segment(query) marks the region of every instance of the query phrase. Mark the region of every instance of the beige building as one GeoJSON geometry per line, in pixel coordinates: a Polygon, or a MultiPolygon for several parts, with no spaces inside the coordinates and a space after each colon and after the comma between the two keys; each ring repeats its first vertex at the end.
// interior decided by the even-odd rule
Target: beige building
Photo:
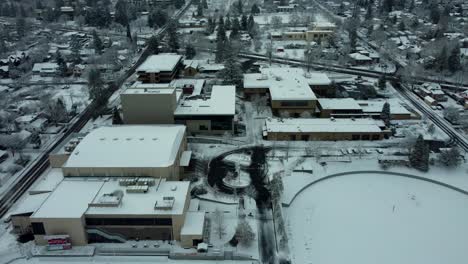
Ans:
{"type": "Polygon", "coordinates": [[[121,94],[123,117],[125,124],[182,124],[186,126],[188,133],[195,134],[201,133],[206,134],[222,134],[226,132],[234,133],[235,103],[236,99],[235,86],[223,85],[225,86],[217,85],[213,86],[210,93],[204,93],[202,88],[199,84],[191,85],[185,84],[179,89],[177,82],[173,82],[170,86],[162,86],[158,84],[136,84],[121,94]]]}
{"type": "Polygon", "coordinates": [[[274,113],[279,114],[286,112],[291,115],[297,117],[304,112],[308,112],[312,115],[315,111],[317,98],[309,85],[309,79],[302,69],[285,67],[283,68],[262,68],[261,73],[247,74],[244,75],[244,93],[247,97],[251,97],[255,95],[264,96],[268,96],[271,102],[271,106],[274,113]]]}
{"type": "Polygon", "coordinates": [[[190,204],[189,182],[169,181],[162,179],[122,178],[67,178],[60,183],[30,218],[36,243],[40,245],[50,245],[49,236],[67,236],[73,246],[78,246],[98,242],[124,242],[128,240],[182,240],[187,246],[194,246],[203,240],[203,231],[200,237],[196,231],[204,228],[204,213],[200,212],[192,221],[185,218],[190,204]],[[183,229],[194,231],[182,233],[183,229]]]}
{"type": "Polygon", "coordinates": [[[183,172],[183,167],[188,165],[190,158],[190,152],[186,151],[186,147],[185,126],[179,125],[142,125],[130,126],[122,125],[124,126],[101,127],[94,130],[84,137],[81,141],[74,149],[62,167],[64,177],[90,176],[115,177],[146,177],[165,178],[173,180],[179,180],[183,172]]]}
{"type": "Polygon", "coordinates": [[[145,84],[140,84],[137,86],[126,90],[121,95],[121,101],[124,123],[127,124],[174,124],[174,112],[177,106],[178,97],[180,97],[181,93],[177,93],[176,89],[167,85],[145,84]]]}
{"type": "Polygon", "coordinates": [[[282,38],[285,40],[303,40],[309,42],[313,41],[318,42],[326,41],[333,36],[336,29],[336,25],[332,23],[324,22],[315,22],[309,27],[300,27],[292,28],[288,31],[282,33],[282,38]]]}
{"type": "Polygon", "coordinates": [[[267,140],[292,141],[310,141],[317,140],[326,141],[349,140],[382,140],[386,135],[390,135],[390,131],[384,130],[385,126],[382,121],[370,119],[354,119],[314,118],[310,119],[302,118],[272,119],[267,119],[263,128],[263,135],[267,140]]]}

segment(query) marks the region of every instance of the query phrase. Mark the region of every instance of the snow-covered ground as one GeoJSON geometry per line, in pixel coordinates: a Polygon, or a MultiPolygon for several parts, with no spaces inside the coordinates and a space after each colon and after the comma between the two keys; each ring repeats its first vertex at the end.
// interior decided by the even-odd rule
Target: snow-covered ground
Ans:
{"type": "Polygon", "coordinates": [[[359,263],[363,264],[386,263],[463,263],[468,257],[468,196],[434,184],[407,178],[382,175],[365,174],[335,178],[313,185],[302,192],[285,212],[287,219],[293,263],[313,263],[317,264],[336,263],[359,263]]]}

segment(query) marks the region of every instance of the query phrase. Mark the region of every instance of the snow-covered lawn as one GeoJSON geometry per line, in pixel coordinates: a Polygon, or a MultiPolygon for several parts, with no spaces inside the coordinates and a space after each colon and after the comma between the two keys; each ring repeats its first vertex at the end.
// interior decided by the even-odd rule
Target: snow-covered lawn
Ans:
{"type": "Polygon", "coordinates": [[[454,263],[465,263],[468,255],[468,196],[428,182],[406,178],[386,175],[359,174],[330,179],[311,186],[302,192],[284,212],[286,217],[293,263],[312,263],[316,264],[337,263],[383,264],[390,263],[454,263]]]}

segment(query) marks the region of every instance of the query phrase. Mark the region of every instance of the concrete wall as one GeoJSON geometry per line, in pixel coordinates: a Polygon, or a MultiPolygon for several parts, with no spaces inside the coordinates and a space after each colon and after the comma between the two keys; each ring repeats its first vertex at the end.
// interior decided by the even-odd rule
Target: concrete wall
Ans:
{"type": "Polygon", "coordinates": [[[180,240],[182,247],[187,248],[193,247],[193,240],[202,240],[203,238],[203,236],[201,235],[181,235],[181,239],[180,240]]]}
{"type": "Polygon", "coordinates": [[[176,108],[176,93],[174,89],[172,94],[143,93],[135,94],[122,94],[121,99],[124,123],[129,124],[174,124],[174,112],[176,108]]]}
{"type": "Polygon", "coordinates": [[[23,234],[28,233],[32,231],[31,226],[30,215],[13,215],[15,216],[11,216],[11,222],[13,226],[13,231],[17,234],[23,234]]]}
{"type": "MultiPolygon", "coordinates": [[[[84,221],[83,216],[79,218],[68,218],[64,219],[54,218],[31,218],[31,222],[42,222],[44,226],[47,235],[62,235],[66,234],[70,236],[71,242],[73,246],[80,246],[87,245],[87,236],[84,227],[84,221]]],[[[35,235],[35,240],[36,244],[41,245],[47,245],[47,241],[44,239],[44,235],[35,235]]]]}
{"type": "Polygon", "coordinates": [[[69,158],[69,154],[61,153],[57,154],[50,154],[49,157],[49,161],[52,168],[61,168],[69,158]]]}

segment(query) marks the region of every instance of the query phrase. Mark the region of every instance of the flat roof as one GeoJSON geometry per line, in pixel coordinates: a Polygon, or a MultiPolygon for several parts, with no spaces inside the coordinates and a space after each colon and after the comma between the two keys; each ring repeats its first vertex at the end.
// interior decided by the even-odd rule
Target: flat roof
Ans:
{"type": "Polygon", "coordinates": [[[357,103],[355,99],[351,98],[321,98],[317,100],[319,104],[322,109],[331,110],[362,110],[361,106],[357,103]]]}
{"type": "Polygon", "coordinates": [[[63,180],[57,187],[48,197],[36,212],[30,218],[80,218],[88,208],[88,204],[92,201],[102,186],[104,182],[92,180],[85,181],[81,180],[63,180]]]}
{"type": "Polygon", "coordinates": [[[337,133],[343,133],[380,132],[382,131],[379,126],[379,121],[371,119],[339,119],[317,118],[312,118],[308,119],[302,118],[290,118],[284,119],[274,118],[276,119],[268,118],[265,123],[267,133],[268,132],[301,133],[299,132],[310,133],[322,132],[337,133]]]}
{"type": "Polygon", "coordinates": [[[147,58],[137,69],[136,71],[139,72],[154,72],[169,71],[173,71],[179,62],[181,61],[182,57],[181,55],[167,53],[163,53],[165,54],[152,55],[147,58]]]}
{"type": "Polygon", "coordinates": [[[288,67],[282,68],[262,68],[260,74],[244,74],[244,88],[248,88],[252,89],[257,88],[269,89],[272,100],[315,100],[316,96],[311,89],[307,80],[304,76],[304,72],[302,70],[288,67]]]}
{"type": "Polygon", "coordinates": [[[229,85],[216,85],[212,87],[211,95],[207,96],[202,95],[196,96],[189,96],[181,99],[175,111],[174,116],[184,116],[211,115],[209,116],[218,115],[235,115],[235,110],[236,90],[235,86],[229,85]]]}
{"type": "Polygon", "coordinates": [[[186,215],[184,224],[181,230],[181,235],[203,235],[203,230],[205,218],[205,213],[204,211],[196,212],[192,212],[188,211],[186,215]]]}
{"type": "Polygon", "coordinates": [[[144,168],[167,167],[174,164],[176,157],[183,140],[186,128],[184,125],[120,125],[118,126],[101,127],[92,131],[82,139],[71,154],[68,160],[63,167],[68,168],[86,167],[87,168],[144,168]]]}
{"type": "Polygon", "coordinates": [[[118,191],[122,191],[123,196],[119,205],[115,207],[110,206],[104,207],[89,206],[85,212],[86,216],[111,215],[182,215],[186,206],[186,199],[189,194],[189,188],[190,182],[186,181],[167,181],[164,179],[154,179],[156,182],[154,186],[149,186],[147,193],[130,193],[126,192],[126,186],[120,186],[117,178],[113,178],[103,183],[102,187],[92,201],[92,203],[98,203],[100,198],[105,194],[109,194],[118,191]],[[174,198],[172,207],[165,209],[155,209],[155,203],[163,200],[163,197],[172,197],[174,198]]]}
{"type": "Polygon", "coordinates": [[[91,178],[84,178],[64,179],[42,204],[38,210],[32,216],[32,218],[79,218],[83,216],[120,215],[130,216],[131,215],[182,215],[186,207],[190,182],[186,181],[170,181],[154,179],[157,183],[152,186],[148,186],[148,192],[144,193],[130,193],[126,192],[126,186],[121,186],[117,178],[99,178],[95,177],[91,178]],[[103,195],[115,193],[116,191],[123,194],[120,203],[115,206],[96,206],[103,195]],[[173,206],[166,209],[155,209],[155,202],[162,201],[164,197],[173,197],[173,206]]]}
{"type": "Polygon", "coordinates": [[[412,113],[401,104],[400,100],[396,99],[388,99],[386,100],[359,100],[355,101],[360,105],[364,113],[380,113],[382,110],[383,106],[387,101],[390,105],[390,113],[393,114],[410,114],[412,113]]]}

